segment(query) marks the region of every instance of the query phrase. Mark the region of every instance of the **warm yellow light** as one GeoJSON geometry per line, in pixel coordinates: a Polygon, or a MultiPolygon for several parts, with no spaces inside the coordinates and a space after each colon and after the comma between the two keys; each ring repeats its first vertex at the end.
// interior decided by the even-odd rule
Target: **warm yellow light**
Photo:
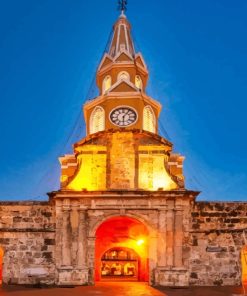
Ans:
{"type": "MultiPolygon", "coordinates": [[[[164,164],[166,161],[166,155],[162,153],[152,154],[154,153],[148,151],[148,154],[144,154],[140,153],[139,156],[139,188],[150,190],[157,190],[163,188],[163,190],[168,190],[177,189],[178,185],[174,182],[169,173],[168,173],[164,164]]],[[[149,146],[154,151],[155,151],[161,148],[158,146],[149,146]]],[[[147,151],[145,146],[139,146],[139,151],[147,151]]]]}
{"type": "Polygon", "coordinates": [[[137,245],[139,246],[143,245],[145,241],[142,239],[141,239],[137,241],[137,245]]]}
{"type": "Polygon", "coordinates": [[[80,191],[84,189],[93,191],[98,190],[105,190],[106,186],[106,154],[105,152],[107,147],[99,145],[85,145],[77,148],[79,149],[76,151],[80,153],[77,158],[78,166],[77,172],[66,188],[71,190],[80,191]]]}
{"type": "Polygon", "coordinates": [[[103,94],[108,90],[111,88],[111,76],[107,75],[109,76],[106,76],[103,82],[103,94]]]}
{"type": "Polygon", "coordinates": [[[242,284],[245,286],[247,286],[247,246],[246,246],[242,249],[241,253],[242,269],[242,284]]]}
{"type": "Polygon", "coordinates": [[[142,81],[140,76],[138,75],[136,75],[135,78],[135,85],[138,89],[142,89],[142,81]]]}

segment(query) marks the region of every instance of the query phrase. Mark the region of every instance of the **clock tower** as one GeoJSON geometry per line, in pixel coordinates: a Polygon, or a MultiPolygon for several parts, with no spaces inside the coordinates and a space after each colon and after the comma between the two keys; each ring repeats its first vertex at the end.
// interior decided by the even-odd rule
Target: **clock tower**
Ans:
{"type": "Polygon", "coordinates": [[[136,52],[131,34],[131,26],[123,12],[113,27],[113,33],[109,47],[103,57],[98,68],[96,78],[100,96],[88,102],[84,105],[84,111],[88,135],[101,131],[125,129],[130,130],[136,129],[148,131],[157,134],[157,122],[161,107],[159,103],[147,95],[145,91],[148,79],[148,70],[141,53],[136,52]]]}
{"type": "MultiPolygon", "coordinates": [[[[57,191],[50,193],[51,201],[55,203],[56,215],[56,258],[57,284],[62,285],[72,284],[76,285],[93,283],[100,280],[134,280],[147,281],[151,284],[172,285],[171,278],[182,285],[188,285],[189,268],[183,250],[183,241],[188,235],[189,216],[190,206],[199,192],[185,190],[183,171],[184,156],[173,152],[173,144],[158,134],[158,120],[161,109],[161,104],[146,94],[146,88],[148,81],[148,69],[141,53],[136,51],[131,34],[131,26],[123,11],[114,25],[110,43],[97,69],[96,79],[99,95],[86,102],[83,107],[86,129],[86,136],[74,145],[74,153],[60,157],[61,169],[61,188],[57,191]]],[[[124,7],[126,2],[120,1],[124,7]]]]}
{"type": "Polygon", "coordinates": [[[184,188],[184,180],[182,169],[183,157],[172,153],[172,143],[158,135],[158,119],[161,109],[161,104],[146,94],[146,88],[148,80],[148,70],[141,53],[136,51],[131,34],[131,26],[123,12],[113,26],[113,32],[110,44],[97,69],[96,79],[99,92],[99,96],[86,102],[83,107],[87,134],[86,138],[75,144],[75,155],[61,157],[62,171],[61,181],[62,189],[77,190],[110,190],[114,189],[139,190],[167,190],[184,188]]]}

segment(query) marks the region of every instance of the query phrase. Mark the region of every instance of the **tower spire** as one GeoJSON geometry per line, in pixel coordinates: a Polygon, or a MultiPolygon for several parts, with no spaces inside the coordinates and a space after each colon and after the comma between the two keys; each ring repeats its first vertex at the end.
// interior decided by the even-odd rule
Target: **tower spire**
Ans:
{"type": "Polygon", "coordinates": [[[131,26],[126,17],[124,13],[126,10],[127,1],[126,0],[123,0],[119,1],[119,9],[121,9],[121,14],[116,22],[113,27],[113,35],[108,52],[111,57],[114,58],[120,53],[124,51],[126,51],[130,56],[134,57],[135,53],[135,51],[133,39],[131,35],[131,26]]]}
{"type": "Polygon", "coordinates": [[[118,8],[122,13],[123,15],[124,13],[127,9],[127,4],[128,4],[127,0],[119,0],[118,3],[118,8]]]}

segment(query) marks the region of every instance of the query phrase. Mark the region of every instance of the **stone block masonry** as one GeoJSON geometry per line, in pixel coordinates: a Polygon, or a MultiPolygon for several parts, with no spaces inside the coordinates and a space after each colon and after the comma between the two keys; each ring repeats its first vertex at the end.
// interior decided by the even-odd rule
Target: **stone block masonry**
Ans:
{"type": "Polygon", "coordinates": [[[247,203],[235,202],[223,203],[225,202],[196,202],[191,210],[191,230],[190,245],[185,252],[189,251],[190,281],[190,285],[239,285],[241,282],[241,263],[240,256],[242,248],[247,244],[247,203]]]}
{"type": "Polygon", "coordinates": [[[2,265],[3,281],[6,284],[44,284],[49,285],[54,284],[55,276],[54,254],[55,242],[55,224],[53,207],[46,202],[0,202],[0,246],[3,250],[3,267],[2,265]]]}
{"type": "Polygon", "coordinates": [[[150,236],[150,247],[149,254],[153,259],[149,268],[155,272],[150,274],[150,283],[157,285],[168,285],[173,286],[190,285],[194,286],[237,285],[241,284],[241,251],[247,244],[247,203],[233,202],[228,203],[220,202],[193,202],[179,191],[175,198],[173,193],[152,192],[139,194],[115,192],[115,196],[111,197],[112,192],[108,193],[109,197],[102,193],[97,197],[90,193],[78,193],[78,196],[73,195],[72,203],[68,203],[68,199],[62,200],[66,192],[60,192],[61,198],[52,202],[0,202],[0,247],[3,251],[3,280],[4,284],[51,285],[59,285],[66,284],[77,285],[94,283],[95,249],[95,236],[92,229],[104,221],[110,216],[130,216],[138,220],[141,216],[144,221],[148,221],[154,231],[150,236]]]}

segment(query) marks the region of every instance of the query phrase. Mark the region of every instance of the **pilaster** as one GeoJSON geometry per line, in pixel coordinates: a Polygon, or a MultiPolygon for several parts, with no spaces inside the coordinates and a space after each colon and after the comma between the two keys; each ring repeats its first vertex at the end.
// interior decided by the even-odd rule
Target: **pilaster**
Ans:
{"type": "Polygon", "coordinates": [[[166,239],[166,248],[167,260],[166,264],[171,267],[174,266],[174,201],[172,200],[168,200],[167,217],[166,239]]]}
{"type": "Polygon", "coordinates": [[[80,206],[79,210],[79,217],[78,236],[78,244],[77,261],[77,267],[83,269],[87,267],[87,240],[86,213],[86,207],[80,206]]]}
{"type": "Polygon", "coordinates": [[[176,206],[175,211],[175,222],[174,241],[174,266],[177,267],[181,267],[183,266],[182,257],[182,252],[183,234],[183,211],[182,206],[176,206]]]}
{"type": "Polygon", "coordinates": [[[158,261],[157,259],[158,265],[159,267],[163,267],[167,265],[167,209],[166,207],[162,207],[158,212],[158,225],[159,229],[158,234],[158,240],[157,253],[158,261]]]}
{"type": "Polygon", "coordinates": [[[62,212],[63,217],[62,234],[62,266],[65,267],[71,267],[71,255],[70,236],[71,232],[70,219],[70,212],[71,210],[69,205],[63,205],[62,212]]]}

